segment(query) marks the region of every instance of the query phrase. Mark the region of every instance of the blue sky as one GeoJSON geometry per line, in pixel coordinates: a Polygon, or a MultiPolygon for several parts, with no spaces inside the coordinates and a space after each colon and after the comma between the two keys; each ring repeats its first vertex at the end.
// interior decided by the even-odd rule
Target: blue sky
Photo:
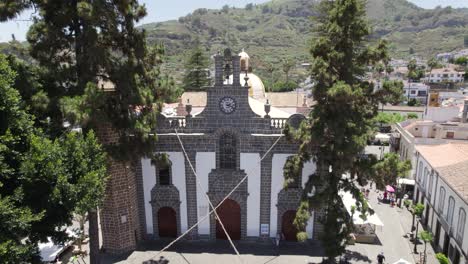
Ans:
{"type": "MultiPolygon", "coordinates": [[[[243,7],[248,3],[260,3],[267,2],[267,0],[168,0],[139,0],[147,5],[148,15],[141,23],[147,23],[163,21],[174,19],[187,14],[198,8],[210,8],[214,9],[219,8],[226,4],[230,5],[230,6],[243,7]]],[[[31,24],[31,22],[27,21],[31,16],[31,11],[25,12],[15,21],[0,23],[0,42],[3,42],[11,40],[11,35],[15,34],[16,39],[21,40],[25,40],[25,36],[28,28],[31,24]]],[[[408,0],[424,8],[432,8],[438,5],[443,6],[451,5],[453,7],[468,7],[468,0],[408,0]]]]}

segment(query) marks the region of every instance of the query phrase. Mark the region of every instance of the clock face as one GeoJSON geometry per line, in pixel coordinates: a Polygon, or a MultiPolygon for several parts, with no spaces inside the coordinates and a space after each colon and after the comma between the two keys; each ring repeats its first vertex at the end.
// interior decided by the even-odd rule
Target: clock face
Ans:
{"type": "Polygon", "coordinates": [[[219,102],[219,106],[221,111],[226,114],[230,114],[234,112],[236,108],[236,102],[233,98],[229,97],[223,97],[219,102]]]}

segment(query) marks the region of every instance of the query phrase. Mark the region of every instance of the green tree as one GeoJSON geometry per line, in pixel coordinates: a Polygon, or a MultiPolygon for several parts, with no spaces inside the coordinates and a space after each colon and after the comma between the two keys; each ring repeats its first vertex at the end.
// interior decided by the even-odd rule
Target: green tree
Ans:
{"type": "Polygon", "coordinates": [[[374,166],[377,176],[376,180],[375,180],[377,188],[382,189],[387,185],[396,186],[398,178],[403,177],[411,170],[411,163],[409,160],[401,161],[399,155],[396,153],[388,153],[383,156],[385,157],[374,166]]]}
{"type": "Polygon", "coordinates": [[[417,64],[415,59],[411,59],[408,64],[407,66],[408,70],[407,76],[410,81],[412,81],[416,80],[417,76],[417,64]]]}
{"type": "MultiPolygon", "coordinates": [[[[95,128],[111,127],[120,137],[118,143],[107,148],[109,154],[117,160],[126,160],[143,155],[151,155],[155,148],[155,135],[150,132],[154,129],[158,107],[172,92],[166,87],[159,86],[159,68],[164,50],[162,45],[151,47],[147,46],[145,31],[136,29],[134,25],[146,15],[146,8],[135,0],[118,0],[105,4],[100,1],[31,0],[22,2],[10,1],[0,6],[0,22],[14,18],[25,9],[35,7],[38,11],[27,36],[32,56],[48,73],[55,87],[51,86],[47,87],[46,93],[51,97],[50,89],[57,90],[50,102],[61,102],[55,112],[50,121],[61,127],[64,117],[73,124],[77,123],[84,127],[85,131],[95,128]],[[106,85],[110,92],[103,91],[106,85]],[[98,87],[98,83],[103,85],[98,87]]],[[[94,264],[96,253],[91,246],[91,260],[94,264]]],[[[98,246],[97,237],[90,237],[91,244],[98,246]]],[[[98,223],[95,218],[90,224],[98,223]]],[[[95,231],[95,226],[89,228],[95,231]]]]}
{"type": "Polygon", "coordinates": [[[289,81],[289,74],[291,70],[294,66],[295,64],[293,60],[289,59],[284,59],[282,62],[282,69],[285,74],[285,82],[288,83],[289,81]]]}
{"type": "Polygon", "coordinates": [[[183,79],[183,87],[185,91],[202,91],[205,87],[210,85],[211,81],[209,71],[209,59],[198,44],[190,53],[187,58],[185,65],[185,75],[183,79]]]}
{"type": "MultiPolygon", "coordinates": [[[[320,236],[328,261],[335,262],[335,257],[343,253],[352,223],[342,206],[339,191],[344,189],[350,191],[357,202],[357,207],[362,215],[369,211],[365,200],[352,180],[342,178],[343,174],[353,171],[357,172],[370,170],[371,162],[362,162],[361,154],[374,131],[373,118],[377,115],[379,103],[387,103],[387,94],[392,93],[387,87],[374,92],[374,85],[363,78],[368,67],[373,68],[380,62],[388,59],[386,41],[381,41],[374,47],[366,45],[365,40],[371,33],[370,27],[366,19],[365,0],[339,0],[335,1],[321,1],[320,6],[320,13],[317,18],[316,37],[311,47],[312,61],[311,73],[314,80],[313,95],[316,100],[316,104],[309,117],[305,120],[297,131],[290,127],[285,128],[287,136],[300,144],[299,152],[286,162],[285,169],[285,180],[298,177],[304,162],[313,159],[317,165],[317,171],[310,176],[305,186],[301,202],[296,215],[295,225],[303,233],[311,208],[322,208],[325,215],[322,222],[326,231],[320,236]],[[314,196],[309,194],[315,189],[314,196]]],[[[357,182],[366,183],[368,173],[358,173],[351,175],[357,182]]]]}
{"type": "Polygon", "coordinates": [[[437,253],[436,255],[436,259],[438,260],[440,264],[448,264],[450,263],[448,258],[442,253],[437,253]]]}
{"type": "Polygon", "coordinates": [[[427,257],[426,251],[427,247],[427,243],[432,243],[433,239],[433,236],[431,232],[427,231],[421,231],[419,235],[421,239],[424,243],[424,259],[428,258],[427,257]]]}
{"type": "Polygon", "coordinates": [[[404,99],[403,93],[404,89],[404,85],[402,81],[398,80],[385,80],[383,84],[383,89],[386,91],[390,91],[384,95],[385,97],[385,101],[393,105],[396,105],[402,102],[404,99]]]}
{"type": "Polygon", "coordinates": [[[416,222],[415,224],[415,218],[420,218],[422,215],[424,211],[424,205],[420,203],[416,203],[418,204],[413,204],[411,212],[413,216],[412,225],[412,230],[416,229],[415,230],[414,242],[414,253],[417,253],[418,236],[418,230],[419,224],[416,222]]]}
{"type": "Polygon", "coordinates": [[[468,64],[468,57],[460,57],[455,60],[455,64],[461,65],[463,66],[467,66],[468,64]]]}
{"type": "Polygon", "coordinates": [[[35,243],[28,239],[23,242],[22,240],[27,237],[31,232],[31,225],[38,221],[42,218],[42,212],[34,214],[28,205],[25,205],[22,195],[20,173],[21,165],[25,158],[25,154],[28,150],[30,145],[30,135],[33,131],[33,122],[32,118],[21,106],[20,94],[12,87],[17,74],[10,68],[4,55],[0,54],[0,263],[12,263],[30,262],[34,254],[35,243]]]}

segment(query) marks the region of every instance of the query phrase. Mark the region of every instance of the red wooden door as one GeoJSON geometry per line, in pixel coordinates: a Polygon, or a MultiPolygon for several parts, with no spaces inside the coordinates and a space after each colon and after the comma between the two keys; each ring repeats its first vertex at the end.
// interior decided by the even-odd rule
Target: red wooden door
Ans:
{"type": "Polygon", "coordinates": [[[288,241],[297,241],[297,239],[296,235],[298,231],[294,225],[293,222],[295,218],[296,214],[296,210],[289,210],[284,213],[282,217],[282,232],[285,240],[288,241]]]}
{"type": "MultiPolygon", "coordinates": [[[[241,215],[240,208],[239,204],[232,200],[228,199],[217,209],[217,213],[232,240],[239,240],[241,237],[241,215]]],[[[228,239],[222,228],[218,220],[216,222],[216,239],[228,239]]]]}
{"type": "Polygon", "coordinates": [[[159,236],[162,237],[177,237],[177,221],[176,214],[175,210],[169,207],[163,207],[158,210],[158,224],[159,236]]]}

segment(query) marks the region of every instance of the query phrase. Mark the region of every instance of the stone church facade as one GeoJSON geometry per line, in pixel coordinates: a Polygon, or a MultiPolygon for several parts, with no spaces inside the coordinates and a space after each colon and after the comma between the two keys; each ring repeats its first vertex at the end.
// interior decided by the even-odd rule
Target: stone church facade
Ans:
{"type": "MultiPolygon", "coordinates": [[[[159,117],[157,130],[158,142],[155,152],[167,154],[168,162],[151,162],[148,158],[143,158],[126,167],[131,171],[124,173],[116,173],[116,177],[125,177],[128,188],[119,185],[111,186],[115,192],[124,193],[130,201],[120,201],[119,212],[115,212],[107,199],[101,214],[101,224],[103,232],[103,250],[116,253],[134,249],[139,241],[176,237],[200,221],[201,223],[186,236],[187,239],[226,239],[225,235],[213,214],[201,222],[210,210],[209,204],[205,196],[206,193],[215,207],[246,175],[248,177],[231,196],[216,210],[233,240],[263,240],[274,238],[280,233],[285,240],[295,240],[296,231],[292,223],[301,197],[302,189],[308,178],[315,170],[315,166],[311,161],[305,164],[301,179],[297,179],[297,184],[287,189],[283,188],[283,166],[288,158],[297,152],[298,146],[281,137],[282,130],[286,124],[297,125],[304,117],[298,114],[285,118],[277,118],[268,116],[271,106],[265,103],[265,113],[263,117],[254,113],[249,105],[249,88],[246,84],[248,80],[241,80],[241,58],[227,50],[222,54],[215,55],[215,75],[214,86],[207,88],[207,104],[201,113],[192,116],[190,104],[186,104],[187,115],[182,117],[159,117]],[[194,174],[179,141],[179,137],[195,172],[194,174]],[[279,139],[269,153],[271,146],[279,139]]],[[[306,228],[309,238],[315,240],[322,227],[318,222],[319,213],[312,212],[306,228]]],[[[117,197],[112,202],[116,207],[117,197]]],[[[110,182],[119,181],[113,178],[110,182]]]]}

